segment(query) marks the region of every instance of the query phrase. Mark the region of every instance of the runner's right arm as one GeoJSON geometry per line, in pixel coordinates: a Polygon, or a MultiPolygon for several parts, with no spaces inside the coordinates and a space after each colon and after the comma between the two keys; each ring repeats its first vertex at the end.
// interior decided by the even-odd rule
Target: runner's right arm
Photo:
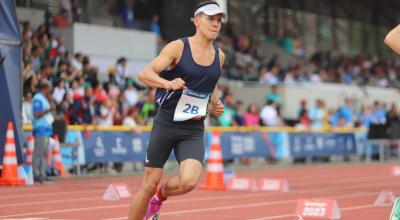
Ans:
{"type": "Polygon", "coordinates": [[[185,83],[181,78],[177,78],[171,81],[165,79],[159,76],[161,72],[171,68],[177,61],[179,59],[180,53],[183,49],[183,43],[179,40],[171,42],[164,47],[158,56],[139,73],[139,80],[145,84],[150,87],[157,88],[163,88],[169,90],[176,90],[180,89],[184,87],[185,83]]]}
{"type": "Polygon", "coordinates": [[[386,36],[384,41],[386,45],[390,47],[392,49],[398,54],[400,54],[400,25],[398,25],[398,26],[392,29],[386,36]]]}

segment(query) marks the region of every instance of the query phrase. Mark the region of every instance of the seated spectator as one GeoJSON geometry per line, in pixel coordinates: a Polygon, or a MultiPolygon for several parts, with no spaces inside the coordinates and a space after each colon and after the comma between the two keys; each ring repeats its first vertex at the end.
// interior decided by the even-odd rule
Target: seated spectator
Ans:
{"type": "Polygon", "coordinates": [[[386,124],[387,121],[385,107],[384,109],[383,104],[381,104],[377,101],[375,101],[373,107],[372,113],[371,124],[378,125],[382,125],[386,124]]]}
{"type": "Polygon", "coordinates": [[[122,10],[120,14],[120,15],[122,22],[123,26],[127,28],[134,28],[135,23],[135,19],[133,2],[129,0],[128,0],[122,10]]]}
{"type": "Polygon", "coordinates": [[[327,127],[328,123],[329,115],[325,107],[325,103],[320,99],[317,99],[314,107],[309,110],[308,116],[311,121],[311,128],[316,129],[322,129],[327,127]]]}
{"type": "Polygon", "coordinates": [[[100,101],[100,105],[96,112],[96,124],[100,126],[112,126],[114,123],[113,118],[114,120],[114,115],[116,111],[115,107],[113,105],[112,101],[108,99],[104,100],[103,99],[101,103],[100,101]]]}
{"type": "Polygon", "coordinates": [[[223,113],[218,119],[218,125],[225,127],[234,126],[236,126],[237,125],[235,120],[234,119],[235,114],[236,116],[235,106],[235,102],[234,98],[232,94],[228,94],[224,97],[223,101],[225,108],[224,112],[223,113]]]}
{"type": "Polygon", "coordinates": [[[25,124],[32,124],[33,115],[32,106],[32,93],[28,91],[28,92],[25,93],[24,98],[22,104],[22,123],[25,124]]]}
{"type": "Polygon", "coordinates": [[[132,128],[132,133],[135,134],[140,134],[141,132],[139,125],[141,125],[139,114],[139,108],[135,106],[133,106],[128,109],[126,116],[123,121],[122,125],[125,126],[132,128]]]}
{"type": "Polygon", "coordinates": [[[267,105],[263,107],[263,108],[260,115],[263,125],[270,127],[282,126],[282,123],[277,111],[275,102],[271,100],[270,99],[267,103],[267,105]]]}
{"type": "Polygon", "coordinates": [[[247,110],[244,114],[244,125],[249,126],[259,126],[260,124],[260,117],[259,108],[257,104],[253,103],[252,103],[248,106],[247,110]]]}
{"type": "Polygon", "coordinates": [[[371,108],[366,106],[362,106],[360,111],[358,112],[357,117],[357,123],[358,127],[361,127],[368,128],[370,124],[372,119],[372,115],[371,108]]]}
{"type": "Polygon", "coordinates": [[[279,76],[280,68],[278,65],[274,65],[270,68],[269,72],[268,70],[267,72],[265,67],[262,68],[260,72],[261,72],[260,83],[271,85],[275,85],[279,83],[279,76]]]}
{"type": "Polygon", "coordinates": [[[309,81],[304,75],[301,70],[300,66],[296,66],[291,69],[291,70],[287,72],[285,77],[284,82],[289,84],[298,83],[309,81]]]}
{"type": "Polygon", "coordinates": [[[83,56],[82,54],[78,52],[78,53],[75,54],[73,59],[72,60],[72,66],[75,68],[77,69],[75,70],[82,71],[83,65],[83,56]]]}
{"type": "Polygon", "coordinates": [[[309,117],[309,113],[307,108],[307,104],[306,100],[302,99],[300,105],[301,105],[300,109],[298,113],[298,125],[297,123],[296,127],[304,129],[309,128],[311,124],[311,121],[309,117]]]}
{"type": "Polygon", "coordinates": [[[115,77],[116,85],[120,87],[120,88],[124,88],[126,83],[126,80],[128,76],[127,71],[127,59],[124,57],[122,57],[117,60],[117,62],[115,68],[116,71],[114,77],[115,77]]]}
{"type": "Polygon", "coordinates": [[[137,104],[140,106],[141,106],[140,115],[141,120],[143,121],[145,125],[152,125],[153,120],[157,112],[157,106],[155,100],[155,89],[150,89],[147,93],[147,99],[142,103],[137,104]]]}
{"type": "Polygon", "coordinates": [[[127,87],[125,91],[124,92],[124,98],[125,102],[124,103],[125,107],[124,108],[128,109],[134,106],[138,103],[139,99],[139,95],[137,90],[135,89],[133,85],[133,81],[132,80],[128,80],[127,83],[127,87]]]}
{"type": "Polygon", "coordinates": [[[159,24],[159,17],[158,15],[154,15],[152,18],[152,21],[150,25],[150,30],[156,34],[157,38],[158,45],[159,44],[161,44],[163,40],[162,39],[161,30],[159,24]]]}
{"type": "Polygon", "coordinates": [[[56,81],[56,85],[53,90],[52,96],[57,106],[59,106],[61,103],[66,93],[65,85],[65,81],[61,79],[57,83],[56,81]]]}
{"type": "Polygon", "coordinates": [[[71,2],[71,6],[72,20],[74,22],[81,22],[82,18],[82,9],[80,3],[81,1],[76,0],[72,0],[71,2]]]}
{"type": "Polygon", "coordinates": [[[61,28],[65,28],[70,26],[69,19],[70,21],[69,16],[66,10],[62,8],[58,11],[58,12],[54,17],[54,22],[56,26],[56,27],[61,28]]]}
{"type": "Polygon", "coordinates": [[[242,112],[242,101],[238,100],[237,102],[236,100],[235,107],[235,114],[233,118],[234,121],[237,126],[243,126],[244,124],[244,116],[242,112]]]}
{"type": "Polygon", "coordinates": [[[354,125],[354,116],[352,106],[352,100],[348,98],[346,98],[345,102],[345,106],[339,108],[339,109],[332,119],[332,124],[335,126],[340,126],[340,127],[344,126],[349,127],[353,127],[354,125]],[[342,120],[342,122],[339,122],[339,120],[342,120]]]}
{"type": "Polygon", "coordinates": [[[242,80],[245,81],[257,81],[259,78],[257,71],[255,71],[253,64],[248,64],[242,73],[242,80]]]}
{"type": "Polygon", "coordinates": [[[278,114],[280,113],[281,98],[279,94],[278,93],[278,87],[276,85],[272,85],[271,88],[271,90],[267,93],[266,98],[266,102],[270,102],[271,101],[275,103],[278,114]]]}

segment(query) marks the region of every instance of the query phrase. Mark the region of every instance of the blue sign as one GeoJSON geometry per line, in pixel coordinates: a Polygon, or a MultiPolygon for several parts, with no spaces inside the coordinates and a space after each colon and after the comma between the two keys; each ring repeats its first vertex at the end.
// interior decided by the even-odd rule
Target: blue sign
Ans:
{"type": "MultiPolygon", "coordinates": [[[[365,137],[365,133],[300,133],[278,132],[221,132],[220,141],[222,149],[222,155],[224,159],[230,159],[242,157],[261,157],[279,159],[294,157],[326,156],[335,155],[343,155],[360,154],[365,153],[361,150],[365,142],[360,140],[365,137]]],[[[139,135],[132,134],[131,132],[126,132],[92,131],[90,136],[86,137],[81,131],[68,131],[66,138],[66,142],[73,143],[79,143],[80,148],[65,146],[61,148],[63,163],[72,165],[76,164],[76,159],[79,158],[79,164],[94,163],[134,161],[144,161],[150,132],[143,132],[139,135]]],[[[212,141],[212,132],[207,132],[205,136],[206,160],[212,141]]],[[[24,140],[27,141],[29,132],[24,132],[24,140]]],[[[174,158],[172,153],[170,159],[174,158]]]]}
{"type": "Polygon", "coordinates": [[[293,157],[323,156],[338,155],[345,155],[354,154],[357,152],[355,140],[353,133],[294,133],[289,133],[289,139],[290,155],[293,157]]]}
{"type": "Polygon", "coordinates": [[[84,143],[86,161],[87,163],[104,162],[141,161],[144,161],[149,133],[143,133],[140,135],[135,135],[130,132],[104,132],[100,131],[98,132],[92,132],[90,138],[83,137],[83,145],[84,143]]]}
{"type": "Polygon", "coordinates": [[[282,156],[282,143],[280,140],[281,136],[274,133],[269,134],[265,133],[256,132],[252,133],[246,132],[225,132],[221,134],[221,143],[223,152],[222,153],[224,159],[229,159],[246,156],[249,157],[260,157],[277,158],[282,156]]]}

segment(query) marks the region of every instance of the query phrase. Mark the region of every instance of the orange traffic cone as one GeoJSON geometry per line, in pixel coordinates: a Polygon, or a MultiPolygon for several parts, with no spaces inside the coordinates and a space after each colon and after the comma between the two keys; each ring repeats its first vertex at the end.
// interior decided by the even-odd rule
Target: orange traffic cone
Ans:
{"type": "Polygon", "coordinates": [[[206,181],[205,185],[203,185],[199,186],[200,189],[219,190],[225,190],[224,180],[223,175],[223,168],[222,151],[220,141],[220,132],[218,131],[214,131],[213,134],[211,148],[210,157],[208,161],[207,168],[206,181]]]}
{"type": "Polygon", "coordinates": [[[62,161],[60,151],[60,147],[58,135],[56,135],[55,134],[54,139],[56,143],[52,146],[52,155],[53,167],[59,172],[60,176],[66,176],[62,163],[62,161]]]}
{"type": "Polygon", "coordinates": [[[26,165],[31,166],[32,164],[32,159],[34,148],[34,138],[31,134],[28,139],[27,151],[26,152],[25,159],[26,157],[25,163],[26,165]]]}
{"type": "Polygon", "coordinates": [[[25,185],[25,180],[23,179],[18,178],[18,172],[17,163],[16,150],[14,137],[13,126],[13,125],[10,121],[7,126],[7,130],[5,147],[3,159],[3,164],[2,175],[0,181],[0,185],[25,185]]]}

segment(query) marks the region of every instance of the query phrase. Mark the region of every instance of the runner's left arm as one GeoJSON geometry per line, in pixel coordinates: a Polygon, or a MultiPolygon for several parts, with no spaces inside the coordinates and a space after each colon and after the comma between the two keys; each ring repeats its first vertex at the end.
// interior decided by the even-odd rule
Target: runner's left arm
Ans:
{"type": "MultiPolygon", "coordinates": [[[[218,91],[217,87],[215,87],[212,93],[211,98],[211,111],[210,111],[213,116],[219,117],[224,111],[224,106],[218,96],[218,91]]],[[[220,50],[219,50],[220,66],[221,70],[224,64],[225,56],[225,54],[220,50]]]]}

